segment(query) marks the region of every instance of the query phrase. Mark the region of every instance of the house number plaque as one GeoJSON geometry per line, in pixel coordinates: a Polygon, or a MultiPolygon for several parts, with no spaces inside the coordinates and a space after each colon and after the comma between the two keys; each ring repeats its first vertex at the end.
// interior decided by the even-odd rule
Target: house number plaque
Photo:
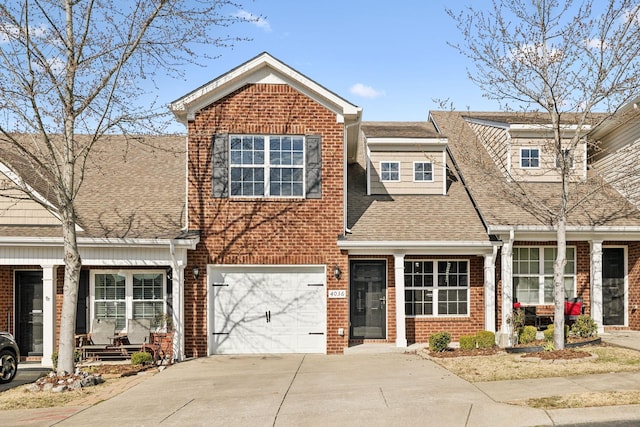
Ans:
{"type": "Polygon", "coordinates": [[[329,290],[328,297],[331,298],[346,298],[346,290],[329,290]]]}

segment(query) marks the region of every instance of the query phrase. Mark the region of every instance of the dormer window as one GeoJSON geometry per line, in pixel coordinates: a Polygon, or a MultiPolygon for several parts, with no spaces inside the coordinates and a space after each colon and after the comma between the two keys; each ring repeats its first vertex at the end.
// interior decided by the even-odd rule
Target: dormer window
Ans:
{"type": "Polygon", "coordinates": [[[414,182],[433,182],[433,166],[431,162],[414,162],[414,182]]]}
{"type": "Polygon", "coordinates": [[[521,156],[521,168],[538,168],[540,165],[540,150],[537,148],[522,148],[520,152],[521,156]]]}
{"type": "Polygon", "coordinates": [[[381,181],[392,182],[396,182],[400,181],[400,162],[393,162],[385,161],[380,163],[381,181]]]}

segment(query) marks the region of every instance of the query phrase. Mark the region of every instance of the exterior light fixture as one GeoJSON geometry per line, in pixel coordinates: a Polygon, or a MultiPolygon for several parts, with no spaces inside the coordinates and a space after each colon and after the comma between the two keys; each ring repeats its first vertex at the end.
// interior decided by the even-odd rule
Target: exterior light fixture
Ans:
{"type": "Polygon", "coordinates": [[[198,267],[194,267],[193,270],[193,275],[195,279],[198,279],[199,275],[199,269],[198,267]]]}
{"type": "Polygon", "coordinates": [[[334,276],[338,281],[341,277],[342,272],[337,264],[336,264],[333,269],[334,276]]]}

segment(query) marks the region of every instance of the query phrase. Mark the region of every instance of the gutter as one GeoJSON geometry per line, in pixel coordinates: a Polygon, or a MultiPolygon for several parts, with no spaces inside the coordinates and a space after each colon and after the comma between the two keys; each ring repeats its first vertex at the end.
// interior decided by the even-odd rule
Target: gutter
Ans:
{"type": "MultiPolygon", "coordinates": [[[[143,238],[139,239],[133,238],[78,238],[77,241],[79,247],[100,247],[104,246],[121,247],[154,247],[158,246],[183,247],[194,250],[201,239],[197,236],[193,238],[181,239],[163,239],[143,238]]],[[[64,239],[61,237],[10,237],[2,236],[0,239],[0,246],[33,246],[37,245],[42,246],[60,246],[64,244],[64,239]]]]}

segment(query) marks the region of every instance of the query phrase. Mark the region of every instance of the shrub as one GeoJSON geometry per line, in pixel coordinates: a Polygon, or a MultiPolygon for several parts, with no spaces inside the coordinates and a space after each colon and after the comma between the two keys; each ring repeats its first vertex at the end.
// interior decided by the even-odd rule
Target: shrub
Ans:
{"type": "MultiPolygon", "coordinates": [[[[554,327],[553,323],[543,332],[544,336],[545,341],[553,341],[554,327]]],[[[569,333],[569,329],[568,325],[565,325],[564,337],[565,339],[567,338],[569,333]]]]}
{"type": "Polygon", "coordinates": [[[571,327],[571,331],[574,335],[585,338],[597,336],[597,325],[594,320],[587,315],[581,315],[577,317],[575,322],[571,327]]]}
{"type": "Polygon", "coordinates": [[[447,332],[439,332],[434,334],[429,337],[429,347],[431,351],[438,352],[442,352],[446,350],[451,340],[451,334],[447,332]]]}
{"type": "Polygon", "coordinates": [[[152,356],[150,353],[146,352],[136,352],[131,354],[131,364],[134,365],[146,365],[151,363],[152,361],[152,356]]]}
{"type": "Polygon", "coordinates": [[[527,344],[532,342],[536,339],[537,329],[535,326],[527,325],[529,326],[525,326],[520,330],[519,337],[519,343],[523,344],[527,344]]]}
{"type": "Polygon", "coordinates": [[[545,343],[543,347],[543,351],[547,352],[554,351],[554,345],[552,341],[545,343]]]}
{"type": "Polygon", "coordinates": [[[466,336],[461,336],[459,341],[460,345],[461,350],[472,350],[476,349],[477,345],[477,339],[475,335],[464,335],[466,336]]]}
{"type": "Polygon", "coordinates": [[[490,331],[480,331],[476,334],[478,347],[484,349],[491,348],[495,346],[495,333],[490,331]]]}

